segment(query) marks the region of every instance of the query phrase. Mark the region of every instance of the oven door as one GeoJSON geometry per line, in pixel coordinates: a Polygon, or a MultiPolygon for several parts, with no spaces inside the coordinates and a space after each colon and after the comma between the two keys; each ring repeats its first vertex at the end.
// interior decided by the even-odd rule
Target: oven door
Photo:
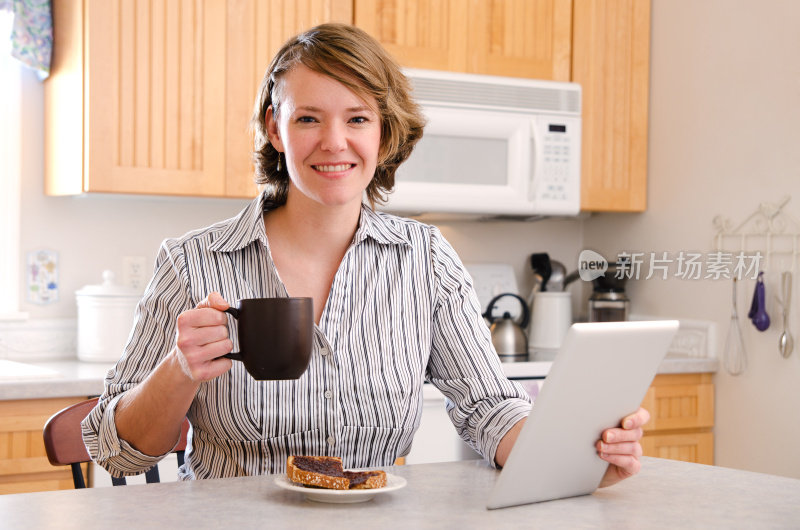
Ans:
{"type": "Polygon", "coordinates": [[[435,212],[500,215],[530,215],[534,213],[528,188],[531,161],[532,129],[530,116],[473,109],[429,107],[425,111],[428,122],[424,135],[407,161],[398,169],[394,191],[384,209],[407,214],[435,212]]]}

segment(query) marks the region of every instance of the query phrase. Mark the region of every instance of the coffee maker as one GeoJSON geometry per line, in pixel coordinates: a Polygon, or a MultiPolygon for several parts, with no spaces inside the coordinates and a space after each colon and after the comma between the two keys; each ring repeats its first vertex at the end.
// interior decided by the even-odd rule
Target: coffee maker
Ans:
{"type": "Polygon", "coordinates": [[[588,318],[589,322],[601,322],[624,321],[628,319],[630,301],[625,292],[626,276],[617,270],[625,264],[618,263],[609,263],[608,268],[603,275],[593,280],[593,291],[589,299],[588,318]]]}

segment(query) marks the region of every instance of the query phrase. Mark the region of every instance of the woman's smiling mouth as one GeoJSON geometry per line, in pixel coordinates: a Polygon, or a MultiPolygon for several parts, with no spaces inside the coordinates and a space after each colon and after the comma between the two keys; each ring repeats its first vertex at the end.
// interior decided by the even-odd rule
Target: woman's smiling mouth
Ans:
{"type": "Polygon", "coordinates": [[[316,171],[326,173],[341,172],[350,169],[356,165],[349,163],[343,163],[345,164],[325,165],[311,165],[316,171]]]}

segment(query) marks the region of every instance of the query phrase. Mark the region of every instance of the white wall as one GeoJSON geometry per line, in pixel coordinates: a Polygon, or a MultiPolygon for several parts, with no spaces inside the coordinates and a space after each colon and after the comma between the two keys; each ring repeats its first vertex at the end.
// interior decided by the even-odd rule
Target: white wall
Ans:
{"type": "MultiPolygon", "coordinates": [[[[717,213],[738,224],[763,202],[776,203],[786,194],[793,196],[786,210],[800,220],[800,28],[800,2],[789,0],[750,1],[712,0],[654,0],[652,14],[649,187],[648,212],[638,215],[598,215],[586,224],[586,244],[613,255],[622,250],[647,252],[711,251],[715,231],[711,221],[717,213]]],[[[738,378],[721,371],[716,375],[716,464],[800,478],[800,350],[785,361],[778,353],[779,309],[773,295],[778,291],[780,266],[767,270],[768,307],[774,324],[762,334],[746,318],[752,295],[753,281],[740,285],[738,302],[750,367],[738,378]]],[[[717,321],[719,350],[723,349],[731,318],[731,280],[673,280],[629,281],[634,312],[717,321]]],[[[796,337],[800,338],[800,277],[796,277],[791,325],[796,337]]]]}

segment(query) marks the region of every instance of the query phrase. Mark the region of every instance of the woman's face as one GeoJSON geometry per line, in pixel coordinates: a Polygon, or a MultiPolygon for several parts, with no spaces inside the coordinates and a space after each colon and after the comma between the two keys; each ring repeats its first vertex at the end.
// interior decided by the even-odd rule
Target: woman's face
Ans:
{"type": "Polygon", "coordinates": [[[381,127],[376,101],[372,98],[367,102],[339,82],[299,64],[283,75],[278,117],[276,121],[271,106],[266,115],[267,127],[272,145],[285,155],[285,163],[291,180],[290,195],[292,187],[306,198],[326,206],[360,205],[363,193],[375,173],[379,151],[381,127]]]}

